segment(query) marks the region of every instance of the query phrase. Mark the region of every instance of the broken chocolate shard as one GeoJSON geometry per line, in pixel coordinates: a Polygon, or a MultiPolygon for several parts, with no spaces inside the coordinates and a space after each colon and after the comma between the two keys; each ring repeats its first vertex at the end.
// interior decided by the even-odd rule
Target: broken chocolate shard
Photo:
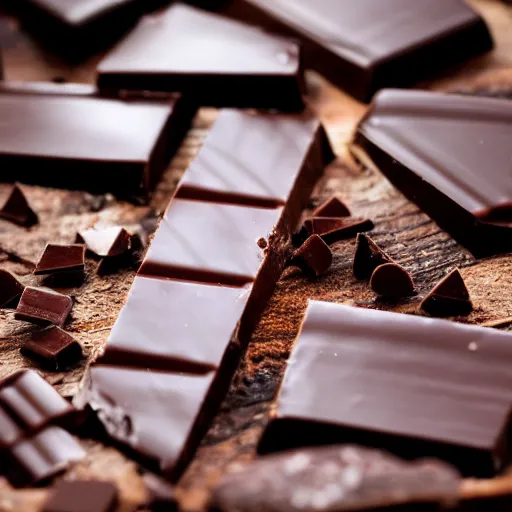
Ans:
{"type": "Polygon", "coordinates": [[[373,222],[369,219],[341,218],[319,217],[313,217],[305,221],[304,226],[309,234],[318,234],[328,245],[338,241],[354,237],[360,233],[372,230],[374,226],[373,222]]]}
{"type": "Polygon", "coordinates": [[[143,474],[143,477],[147,497],[145,505],[153,512],[174,512],[178,510],[178,505],[174,487],[160,477],[150,473],[143,474]]]}
{"type": "Polygon", "coordinates": [[[29,340],[25,341],[21,349],[22,354],[39,362],[46,367],[56,371],[64,369],[74,365],[81,359],[83,355],[81,345],[69,334],[57,326],[51,326],[43,330],[32,332],[29,340]]]}
{"type": "Polygon", "coordinates": [[[405,512],[424,510],[444,510],[457,502],[458,490],[461,478],[457,471],[446,463],[432,459],[405,461],[385,452],[353,445],[333,445],[335,446],[294,450],[279,454],[260,457],[240,470],[224,476],[213,491],[210,505],[212,510],[223,512],[272,512],[278,510],[282,512],[329,512],[384,511],[399,510],[405,512]]]}
{"type": "Polygon", "coordinates": [[[338,197],[334,196],[319,206],[315,209],[312,215],[314,217],[347,217],[351,216],[350,210],[348,208],[338,197]]]}
{"type": "Polygon", "coordinates": [[[408,297],[414,294],[414,284],[412,278],[405,268],[395,263],[387,263],[377,267],[372,274],[370,281],[370,285],[374,292],[382,297],[396,299],[408,297]]]}
{"type": "Polygon", "coordinates": [[[38,223],[38,217],[37,215],[30,206],[21,188],[16,183],[12,188],[4,204],[0,209],[0,217],[21,226],[28,227],[38,223]]]}
{"type": "Polygon", "coordinates": [[[94,480],[59,480],[50,491],[50,496],[43,506],[42,512],[116,512],[118,504],[118,491],[116,486],[109,482],[94,480]]]}
{"type": "Polygon", "coordinates": [[[86,244],[87,250],[99,257],[114,257],[119,256],[127,252],[131,249],[131,243],[132,235],[121,226],[115,226],[111,227],[98,229],[94,228],[82,231],[77,234],[77,240],[86,244]]]}
{"type": "Polygon", "coordinates": [[[362,280],[369,279],[377,267],[383,264],[392,262],[391,258],[368,236],[362,233],[357,234],[356,247],[353,262],[353,272],[356,278],[362,280]]]}
{"type": "Polygon", "coordinates": [[[174,5],[159,14],[142,19],[134,31],[101,62],[98,68],[98,87],[103,90],[128,90],[184,93],[202,106],[271,109],[286,111],[301,111],[304,107],[305,84],[303,75],[301,49],[295,41],[270,34],[251,26],[184,5],[174,5]],[[195,34],[191,45],[190,33],[195,34]]]}
{"type": "Polygon", "coordinates": [[[77,244],[49,244],[45,248],[43,253],[34,271],[34,275],[46,275],[64,272],[72,272],[83,271],[85,267],[85,246],[77,244]]]}
{"type": "Polygon", "coordinates": [[[0,308],[16,308],[22,293],[25,287],[16,277],[15,275],[5,270],[0,269],[0,308]]]}
{"type": "Polygon", "coordinates": [[[15,319],[22,320],[43,325],[53,324],[62,327],[70,313],[73,305],[73,301],[71,297],[61,294],[49,289],[30,287],[26,287],[22,294],[15,313],[15,319]]]}
{"type": "Polygon", "coordinates": [[[450,316],[467,315],[472,311],[473,307],[469,294],[463,279],[458,269],[454,269],[437,284],[425,297],[421,303],[420,307],[426,312],[431,315],[440,317],[445,316],[450,316]]]}
{"type": "Polygon", "coordinates": [[[512,201],[512,181],[510,177],[511,150],[508,142],[512,136],[512,101],[423,91],[388,90],[380,93],[359,125],[351,147],[352,153],[363,165],[380,170],[408,199],[416,204],[442,228],[478,258],[512,251],[512,227],[510,209],[512,201]]]}
{"type": "Polygon", "coordinates": [[[333,259],[332,252],[328,245],[324,242],[320,236],[314,234],[309,237],[300,248],[295,251],[288,263],[288,266],[297,266],[309,277],[314,278],[325,274],[330,268],[333,259]]]}

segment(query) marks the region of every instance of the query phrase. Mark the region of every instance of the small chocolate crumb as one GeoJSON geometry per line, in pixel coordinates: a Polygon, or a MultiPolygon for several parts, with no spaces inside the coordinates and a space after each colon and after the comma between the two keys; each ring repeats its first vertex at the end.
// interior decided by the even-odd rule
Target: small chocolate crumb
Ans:
{"type": "Polygon", "coordinates": [[[0,308],[16,308],[25,286],[15,277],[15,275],[5,270],[0,270],[0,308]]]}
{"type": "Polygon", "coordinates": [[[83,271],[85,267],[85,246],[76,244],[63,245],[61,244],[47,244],[34,272],[37,275],[46,275],[64,272],[74,272],[83,271]]]}
{"type": "Polygon", "coordinates": [[[73,304],[71,297],[56,292],[52,290],[32,287],[26,287],[22,294],[15,313],[15,318],[41,325],[46,325],[51,324],[63,326],[72,308],[73,304]]]}
{"type": "Polygon", "coordinates": [[[21,188],[16,183],[12,188],[8,197],[0,210],[0,217],[21,226],[28,227],[38,223],[38,216],[30,206],[21,188]]]}
{"type": "Polygon", "coordinates": [[[392,262],[392,260],[371,238],[364,234],[361,233],[357,235],[356,246],[353,262],[353,272],[356,278],[362,280],[369,279],[376,268],[380,265],[392,262]]]}
{"type": "Polygon", "coordinates": [[[439,317],[448,316],[468,315],[472,311],[473,307],[470,296],[463,279],[458,269],[454,269],[437,284],[428,294],[423,300],[419,306],[430,315],[439,317]]]}
{"type": "Polygon", "coordinates": [[[325,217],[313,217],[305,221],[304,226],[309,234],[318,234],[327,244],[331,244],[341,240],[350,238],[355,236],[359,233],[372,230],[374,226],[373,222],[368,219],[342,218],[325,217]]]}
{"type": "Polygon", "coordinates": [[[317,235],[315,234],[310,236],[302,246],[294,252],[288,263],[288,266],[297,266],[302,269],[305,274],[309,277],[318,277],[326,273],[330,267],[332,263],[333,256],[330,247],[317,235]]]}
{"type": "Polygon", "coordinates": [[[258,239],[257,244],[261,249],[263,249],[267,248],[268,244],[266,239],[263,237],[262,237],[258,239]]]}
{"type": "Polygon", "coordinates": [[[152,512],[172,512],[178,510],[177,502],[174,487],[163,479],[153,474],[147,473],[143,477],[147,495],[147,499],[146,504],[152,512]]]}
{"type": "Polygon", "coordinates": [[[387,297],[396,299],[411,296],[414,292],[414,283],[409,273],[401,266],[395,263],[387,263],[377,267],[371,275],[370,285],[374,292],[383,297],[387,297]]]}
{"type": "Polygon", "coordinates": [[[77,237],[77,241],[85,243],[89,251],[99,257],[115,257],[128,252],[131,248],[131,242],[132,236],[123,227],[117,226],[100,229],[90,229],[78,232],[77,237]]]}
{"type": "Polygon", "coordinates": [[[315,209],[313,213],[313,217],[347,217],[351,215],[349,208],[341,201],[338,197],[334,196],[315,209]]]}

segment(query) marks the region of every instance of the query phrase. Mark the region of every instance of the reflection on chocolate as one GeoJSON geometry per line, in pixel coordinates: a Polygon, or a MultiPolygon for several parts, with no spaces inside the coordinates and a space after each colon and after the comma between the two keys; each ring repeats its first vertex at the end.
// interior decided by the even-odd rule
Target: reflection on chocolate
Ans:
{"type": "Polygon", "coordinates": [[[343,306],[338,304],[310,301],[301,332],[294,346],[277,402],[277,406],[260,444],[260,451],[271,451],[306,445],[351,442],[383,448],[411,459],[424,456],[437,457],[457,466],[465,475],[485,476],[494,474],[505,466],[510,458],[510,407],[512,335],[498,330],[469,326],[443,320],[343,306]]]}
{"type": "Polygon", "coordinates": [[[2,218],[22,226],[29,227],[38,223],[38,216],[31,208],[23,192],[19,186],[16,183],[12,188],[4,204],[0,209],[0,218],[2,218]]]}
{"type": "Polygon", "coordinates": [[[397,299],[410,296],[414,293],[414,283],[409,273],[401,266],[395,263],[387,263],[377,267],[372,274],[370,281],[370,285],[374,292],[383,297],[397,299]]]}
{"type": "Polygon", "coordinates": [[[359,233],[369,231],[374,228],[373,222],[369,219],[358,219],[350,217],[343,218],[323,217],[313,217],[305,221],[304,226],[309,234],[318,234],[327,244],[331,244],[341,240],[354,237],[359,233]]]}
{"type": "Polygon", "coordinates": [[[102,257],[113,257],[118,256],[130,250],[131,246],[131,235],[123,228],[118,226],[98,229],[94,228],[78,232],[77,237],[77,241],[86,244],[88,250],[97,256],[102,257]]]}
{"type": "Polygon", "coordinates": [[[83,271],[85,266],[85,246],[76,244],[65,245],[61,244],[52,244],[48,243],[34,271],[34,274],[41,275],[63,272],[68,272],[83,271]]]}
{"type": "Polygon", "coordinates": [[[5,93],[27,95],[49,95],[60,96],[64,95],[79,96],[84,96],[89,97],[97,94],[97,90],[94,85],[78,83],[44,82],[10,81],[0,81],[0,93],[5,93]]]}
{"type": "Polygon", "coordinates": [[[383,264],[392,262],[391,258],[368,236],[362,233],[357,234],[356,247],[353,262],[353,273],[356,278],[362,280],[369,279],[377,267],[383,264]]]}
{"type": "Polygon", "coordinates": [[[301,111],[304,107],[302,96],[305,92],[300,46],[296,42],[266,33],[257,28],[183,5],[173,5],[163,12],[143,19],[132,33],[101,62],[98,69],[98,85],[100,89],[111,90],[182,92],[204,106],[273,109],[288,111],[301,111]]]}
{"type": "Polygon", "coordinates": [[[16,319],[44,325],[53,324],[59,326],[63,326],[72,309],[73,303],[71,297],[47,289],[31,287],[26,287],[22,295],[16,310],[15,315],[16,319]]]}
{"type": "Polygon", "coordinates": [[[59,480],[50,492],[50,496],[44,505],[42,512],[116,512],[118,503],[118,490],[112,483],[94,480],[75,480],[69,481],[59,480]]]}
{"type": "Polygon", "coordinates": [[[312,215],[314,217],[347,217],[351,216],[350,210],[348,208],[338,197],[334,196],[326,201],[315,209],[312,215]]]}
{"type": "Polygon", "coordinates": [[[302,246],[293,253],[288,265],[300,267],[306,275],[313,278],[318,277],[326,273],[329,269],[332,263],[333,256],[330,248],[318,235],[313,234],[306,240],[302,246]]]}
{"type": "Polygon", "coordinates": [[[22,293],[24,289],[24,285],[11,273],[0,268],[0,308],[16,308],[22,293]]]}

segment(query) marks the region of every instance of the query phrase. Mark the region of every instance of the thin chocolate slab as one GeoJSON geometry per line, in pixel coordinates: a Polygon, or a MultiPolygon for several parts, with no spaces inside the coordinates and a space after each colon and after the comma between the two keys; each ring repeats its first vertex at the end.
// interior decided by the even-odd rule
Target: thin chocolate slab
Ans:
{"type": "Polygon", "coordinates": [[[24,290],[24,285],[19,281],[15,275],[5,270],[0,269],[0,308],[16,307],[20,297],[24,290]]]}
{"type": "Polygon", "coordinates": [[[97,256],[102,257],[114,257],[119,256],[131,249],[131,241],[132,237],[122,226],[112,226],[114,227],[102,228],[96,229],[96,228],[80,231],[77,235],[77,240],[86,244],[88,250],[97,256]]]}
{"type": "Polygon", "coordinates": [[[512,190],[511,167],[512,149],[509,143],[512,136],[512,105],[511,101],[428,92],[388,90],[379,94],[359,126],[352,145],[353,154],[365,165],[378,168],[408,199],[414,202],[444,229],[477,257],[512,251],[512,190]]]}
{"type": "Polygon", "coordinates": [[[331,250],[328,245],[324,242],[320,236],[313,234],[307,239],[301,247],[294,252],[288,264],[292,266],[299,266],[308,277],[313,278],[321,276],[327,272],[332,264],[333,256],[331,250]]]}
{"type": "Polygon", "coordinates": [[[69,481],[61,480],[52,488],[50,497],[45,503],[41,512],[116,512],[118,503],[118,491],[116,486],[111,483],[93,480],[77,480],[69,481]]]}
{"type": "Polygon", "coordinates": [[[99,89],[178,92],[185,93],[203,106],[277,109],[285,111],[301,111],[304,107],[302,96],[306,92],[301,63],[301,50],[296,42],[266,33],[259,29],[187,6],[178,4],[157,15],[144,18],[133,32],[110,53],[98,66],[98,85],[99,89]]]}
{"type": "Polygon", "coordinates": [[[101,364],[112,364],[164,369],[168,371],[197,371],[202,372],[218,368],[221,364],[229,344],[235,333],[250,293],[251,287],[233,288],[202,284],[149,278],[137,276],[133,284],[126,302],[110,335],[105,352],[101,359],[101,364]]]}
{"type": "Polygon", "coordinates": [[[44,250],[34,272],[35,275],[45,275],[64,272],[68,272],[83,271],[85,266],[85,246],[78,244],[52,244],[48,243],[44,250]]]}
{"type": "MultiPolygon", "coordinates": [[[[432,75],[454,64],[491,49],[493,44],[489,31],[482,18],[462,0],[432,0],[415,4],[412,9],[409,0],[364,0],[356,2],[347,0],[232,0],[212,2],[226,4],[223,11],[232,16],[300,39],[304,46],[306,67],[314,69],[322,74],[332,82],[362,101],[368,101],[376,91],[384,87],[407,86],[432,75]]],[[[211,2],[200,2],[207,7],[211,2]]]]}
{"type": "Polygon", "coordinates": [[[349,209],[341,199],[336,196],[334,196],[317,207],[314,211],[312,215],[314,217],[333,218],[342,217],[350,217],[351,213],[349,209]]]}
{"type": "Polygon", "coordinates": [[[22,294],[15,313],[15,319],[22,320],[41,325],[53,324],[62,327],[66,321],[73,306],[73,301],[71,297],[61,294],[49,289],[30,287],[26,287],[22,294]]]}
{"type": "Polygon", "coordinates": [[[279,450],[292,447],[337,442],[355,442],[371,446],[381,447],[408,458],[427,456],[437,457],[453,464],[466,475],[485,476],[500,470],[510,458],[510,423],[512,376],[509,363],[512,353],[512,335],[506,332],[458,324],[448,321],[356,308],[335,304],[311,301],[299,336],[293,350],[272,418],[260,444],[260,452],[279,450]]]}
{"type": "Polygon", "coordinates": [[[99,193],[110,192],[127,198],[144,197],[159,179],[169,160],[187,130],[193,111],[182,98],[156,103],[70,96],[30,95],[15,95],[6,93],[0,95],[0,117],[11,120],[0,127],[0,174],[2,181],[17,181],[71,189],[84,189],[99,193]]]}
{"type": "Polygon", "coordinates": [[[377,267],[373,272],[370,281],[370,286],[375,293],[382,297],[393,299],[398,299],[410,296],[414,294],[414,283],[412,278],[405,268],[395,263],[386,263],[377,267]]]}
{"type": "Polygon", "coordinates": [[[356,278],[361,280],[370,279],[375,269],[381,265],[392,262],[392,259],[368,236],[363,233],[358,233],[356,240],[356,247],[353,260],[353,273],[356,278]]]}
{"type": "Polygon", "coordinates": [[[311,186],[334,157],[324,129],[320,122],[309,113],[298,115],[267,115],[222,109],[201,150],[180,182],[176,197],[204,200],[209,200],[266,207],[282,206],[289,200],[296,202],[294,198],[303,194],[302,190],[311,186]]]}
{"type": "Polygon", "coordinates": [[[38,216],[30,206],[21,188],[15,183],[5,201],[0,209],[0,218],[4,219],[24,227],[30,227],[33,225],[38,223],[38,216]]]}

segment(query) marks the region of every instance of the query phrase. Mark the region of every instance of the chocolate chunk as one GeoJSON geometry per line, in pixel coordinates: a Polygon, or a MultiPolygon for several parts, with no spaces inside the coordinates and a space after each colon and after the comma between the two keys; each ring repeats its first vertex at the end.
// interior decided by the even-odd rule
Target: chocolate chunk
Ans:
{"type": "Polygon", "coordinates": [[[509,101],[431,92],[390,90],[380,93],[359,126],[351,147],[352,152],[365,165],[378,168],[409,200],[415,203],[438,224],[477,257],[512,251],[512,224],[506,220],[511,219],[512,183],[509,170],[511,154],[508,142],[512,136],[512,103],[509,101]]]}
{"type": "Polygon", "coordinates": [[[85,246],[76,244],[67,245],[59,244],[47,244],[47,245],[35,269],[34,274],[39,275],[45,275],[63,272],[70,272],[83,271],[85,267],[85,246]]]}
{"type": "Polygon", "coordinates": [[[332,263],[333,258],[331,250],[327,244],[319,236],[314,234],[309,237],[299,249],[294,252],[288,264],[291,266],[297,266],[302,269],[305,274],[312,278],[321,276],[328,271],[332,263]]]}
{"type": "Polygon", "coordinates": [[[320,217],[313,217],[305,221],[304,225],[308,233],[319,235],[328,245],[344,239],[352,238],[362,232],[373,230],[374,226],[372,221],[368,219],[342,218],[320,217]]]}
{"type": "Polygon", "coordinates": [[[509,392],[512,387],[512,374],[509,362],[512,355],[512,334],[493,329],[470,326],[444,320],[358,308],[323,302],[310,301],[300,334],[294,345],[274,412],[259,447],[260,452],[288,449],[293,447],[348,442],[383,448],[409,459],[425,456],[436,457],[455,465],[464,475],[485,476],[494,474],[506,465],[511,458],[510,441],[511,425],[509,392]]]}
{"type": "Polygon", "coordinates": [[[155,103],[140,100],[126,101],[94,97],[83,97],[66,94],[60,95],[35,94],[19,95],[0,92],[0,117],[11,119],[0,131],[0,163],[3,181],[18,181],[59,188],[82,189],[97,193],[111,192],[124,198],[145,198],[150,190],[157,182],[187,130],[195,109],[181,98],[155,103]]]}
{"type": "Polygon", "coordinates": [[[362,280],[369,279],[377,267],[383,264],[392,262],[391,258],[369,237],[364,234],[360,233],[357,235],[356,246],[353,262],[353,272],[356,278],[362,280]]]}
{"type": "Polygon", "coordinates": [[[51,326],[41,331],[35,331],[31,333],[30,340],[25,341],[21,349],[22,354],[39,362],[53,370],[61,370],[69,367],[77,363],[82,357],[82,350],[81,346],[72,336],[56,326],[51,326]]]}
{"type": "Polygon", "coordinates": [[[347,217],[351,216],[350,210],[348,208],[338,197],[334,196],[326,201],[315,209],[312,216],[315,217],[347,217]]]}
{"type": "Polygon", "coordinates": [[[266,33],[259,29],[183,5],[175,5],[156,15],[144,18],[133,32],[102,61],[98,68],[98,85],[100,89],[181,92],[203,106],[273,109],[288,111],[301,111],[304,107],[305,82],[303,77],[301,49],[297,42],[266,33]],[[193,45],[190,40],[190,33],[194,34],[193,45]]]}
{"type": "Polygon", "coordinates": [[[61,480],[52,488],[50,496],[44,505],[42,512],[116,512],[118,504],[118,490],[112,483],[92,480],[77,480],[69,481],[61,480]]]}
{"type": "MultiPolygon", "coordinates": [[[[363,101],[368,101],[377,90],[386,87],[399,87],[411,85],[478,54],[490,50],[493,46],[492,38],[483,19],[462,0],[432,0],[416,5],[413,10],[408,0],[388,0],[376,2],[369,0],[355,2],[351,0],[249,0],[229,0],[221,3],[228,5],[223,10],[230,16],[263,26],[273,31],[298,38],[304,46],[305,66],[317,71],[333,83],[363,101]]],[[[201,4],[212,5],[212,0],[202,0],[201,4]]]]}
{"type": "Polygon", "coordinates": [[[38,223],[38,217],[37,215],[30,206],[21,188],[16,183],[12,188],[5,202],[0,210],[0,217],[21,226],[28,227],[38,223]]]}
{"type": "Polygon", "coordinates": [[[433,316],[450,316],[467,315],[471,312],[473,308],[468,291],[459,270],[455,268],[437,284],[425,297],[420,306],[423,310],[433,316]]]}
{"type": "Polygon", "coordinates": [[[147,473],[143,477],[147,495],[147,499],[146,504],[152,512],[174,512],[178,510],[177,500],[174,487],[164,480],[156,475],[147,473]]]}
{"type": "Polygon", "coordinates": [[[131,249],[131,240],[132,236],[123,228],[119,226],[114,226],[108,228],[94,229],[96,228],[80,231],[77,235],[77,241],[86,244],[88,250],[97,256],[102,257],[114,257],[122,255],[131,249]]]}
{"type": "Polygon", "coordinates": [[[0,308],[15,308],[24,289],[24,285],[18,281],[18,279],[11,273],[5,270],[0,269],[0,308]]]}
{"type": "Polygon", "coordinates": [[[267,512],[274,511],[287,512],[318,511],[327,512],[384,511],[399,510],[405,512],[415,512],[421,510],[441,510],[456,503],[460,477],[455,469],[442,462],[434,460],[404,461],[384,452],[352,445],[340,445],[324,448],[313,448],[293,451],[276,455],[262,457],[239,471],[225,476],[214,490],[210,508],[223,512],[267,512]]]}
{"type": "Polygon", "coordinates": [[[53,324],[59,326],[63,326],[71,311],[73,304],[71,297],[47,289],[31,287],[26,287],[21,297],[15,313],[15,319],[22,320],[42,325],[53,324]]]}
{"type": "Polygon", "coordinates": [[[387,263],[377,267],[372,274],[370,281],[370,285],[374,292],[383,297],[397,299],[413,295],[414,291],[414,283],[409,273],[401,266],[395,263],[387,263]]]}

